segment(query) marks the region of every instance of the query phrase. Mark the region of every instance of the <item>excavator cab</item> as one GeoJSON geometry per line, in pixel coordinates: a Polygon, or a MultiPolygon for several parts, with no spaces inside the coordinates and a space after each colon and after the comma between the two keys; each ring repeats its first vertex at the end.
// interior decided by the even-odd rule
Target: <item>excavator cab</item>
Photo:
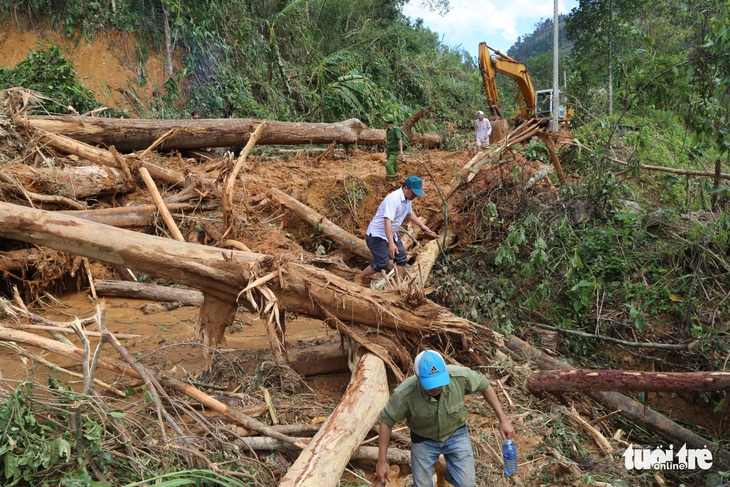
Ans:
{"type": "MultiPolygon", "coordinates": [[[[553,89],[548,89],[546,90],[540,90],[536,92],[536,119],[540,120],[547,119],[552,119],[553,89]]],[[[567,112],[566,107],[562,100],[563,96],[562,92],[559,92],[558,113],[558,117],[562,123],[565,121],[567,112]]]]}

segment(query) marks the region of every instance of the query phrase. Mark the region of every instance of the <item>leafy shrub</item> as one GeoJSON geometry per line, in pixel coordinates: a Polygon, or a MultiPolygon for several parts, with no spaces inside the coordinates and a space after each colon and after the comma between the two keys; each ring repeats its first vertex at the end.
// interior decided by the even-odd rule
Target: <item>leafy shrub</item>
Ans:
{"type": "Polygon", "coordinates": [[[14,69],[0,68],[0,88],[23,87],[39,92],[52,100],[42,100],[38,109],[53,113],[68,113],[68,107],[73,107],[77,112],[82,113],[89,111],[98,106],[91,91],[81,85],[76,78],[73,64],[63,56],[61,48],[57,46],[52,46],[47,48],[29,52],[27,59],[19,63],[14,69]]]}

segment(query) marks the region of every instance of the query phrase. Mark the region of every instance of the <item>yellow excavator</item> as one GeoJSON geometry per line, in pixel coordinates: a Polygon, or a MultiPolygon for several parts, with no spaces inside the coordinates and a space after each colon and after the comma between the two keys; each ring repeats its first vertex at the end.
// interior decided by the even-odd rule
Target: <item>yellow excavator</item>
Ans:
{"type": "MultiPolygon", "coordinates": [[[[535,91],[531,78],[525,65],[516,59],[489,47],[486,43],[480,42],[478,52],[479,64],[489,104],[490,120],[501,120],[502,116],[496,81],[496,73],[502,74],[514,80],[518,88],[517,97],[520,113],[525,121],[535,118],[540,122],[546,123],[553,117],[552,110],[553,89],[535,91]]],[[[572,117],[572,110],[566,108],[560,99],[558,117],[560,122],[569,125],[572,117]]],[[[511,125],[514,125],[514,120],[511,120],[511,125]]]]}

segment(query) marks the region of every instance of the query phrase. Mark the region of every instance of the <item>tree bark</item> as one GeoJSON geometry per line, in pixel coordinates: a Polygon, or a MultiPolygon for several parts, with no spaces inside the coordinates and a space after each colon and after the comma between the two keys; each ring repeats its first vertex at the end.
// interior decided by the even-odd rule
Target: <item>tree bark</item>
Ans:
{"type": "MultiPolygon", "coordinates": [[[[236,443],[243,447],[256,450],[271,451],[293,451],[298,449],[295,446],[269,437],[254,436],[252,437],[245,437],[236,443]]],[[[374,446],[358,446],[350,458],[351,461],[368,461],[377,462],[378,458],[378,447],[374,446]]],[[[403,450],[392,448],[388,448],[387,454],[388,462],[392,465],[410,465],[410,452],[403,450]]],[[[293,437],[302,443],[308,443],[312,439],[305,437],[293,437]]]]}
{"type": "Polygon", "coordinates": [[[310,376],[348,371],[348,350],[343,348],[339,341],[320,344],[303,343],[299,346],[287,349],[287,357],[291,368],[302,376],[310,376]]]}
{"type": "MultiPolygon", "coordinates": [[[[156,277],[166,278],[203,291],[205,299],[211,298],[209,310],[204,303],[201,309],[201,330],[207,345],[217,347],[225,329],[232,322],[239,293],[258,277],[275,269],[274,274],[282,277],[270,281],[271,293],[266,299],[276,305],[280,311],[290,311],[324,319],[336,318],[346,323],[356,322],[377,327],[383,326],[397,330],[417,333],[425,339],[429,335],[454,334],[447,339],[457,343],[469,343],[471,335],[479,332],[481,342],[495,341],[500,347],[502,338],[487,327],[456,316],[445,308],[427,301],[415,307],[397,293],[376,292],[347,281],[324,270],[294,262],[275,263],[273,257],[250,252],[230,251],[123,230],[65,215],[0,202],[0,236],[35,244],[148,273],[156,277]]],[[[240,302],[255,312],[255,308],[243,295],[240,302]]]]}
{"type": "Polygon", "coordinates": [[[103,296],[108,296],[141,299],[163,302],[178,302],[188,306],[198,306],[202,305],[203,299],[203,295],[199,290],[189,289],[173,288],[159,285],[144,283],[127,281],[95,280],[94,285],[98,295],[103,296]]]}
{"type": "MultiPolygon", "coordinates": [[[[49,116],[45,117],[28,117],[28,125],[52,133],[58,133],[82,142],[112,146],[121,151],[144,150],[161,136],[173,129],[178,129],[160,145],[160,149],[197,149],[213,147],[244,146],[254,131],[265,120],[251,119],[205,119],[183,120],[117,119],[90,117],[49,116]]],[[[263,145],[328,144],[334,141],[344,144],[377,145],[385,143],[385,131],[368,127],[357,119],[350,119],[342,122],[332,123],[311,123],[266,121],[267,129],[257,143],[263,145]]]]}
{"type": "Polygon", "coordinates": [[[264,264],[268,257],[262,254],[232,251],[222,251],[216,248],[172,240],[116,228],[76,218],[69,215],[29,208],[0,202],[0,235],[4,237],[53,248],[57,250],[139,270],[163,278],[167,278],[228,300],[247,285],[246,276],[253,276],[256,267],[264,264]]]}
{"type": "MultiPolygon", "coordinates": [[[[122,207],[89,210],[70,210],[60,211],[60,213],[111,226],[121,228],[143,228],[151,226],[155,221],[158,215],[158,209],[156,205],[142,205],[138,206],[122,207]]],[[[195,206],[187,203],[169,203],[165,205],[171,211],[184,211],[188,213],[196,208],[195,206]]]]}
{"type": "Polygon", "coordinates": [[[355,254],[368,260],[373,257],[364,240],[356,237],[335,224],[330,220],[292,197],[275,188],[271,188],[271,192],[274,198],[291,210],[311,225],[316,227],[321,224],[321,231],[343,247],[355,254]]]}
{"type": "Polygon", "coordinates": [[[320,430],[308,444],[280,482],[279,487],[299,486],[324,487],[335,487],[339,485],[342,474],[351,457],[376,421],[389,396],[385,366],[381,359],[367,352],[360,359],[349,386],[335,410],[325,422],[320,430]]]}
{"type": "Polygon", "coordinates": [[[133,179],[129,178],[121,171],[115,168],[99,166],[70,166],[51,168],[36,168],[22,164],[17,164],[11,168],[7,168],[6,172],[22,182],[26,187],[30,186],[40,193],[52,195],[57,195],[78,200],[90,197],[134,192],[137,188],[133,179]]]}
{"type": "Polygon", "coordinates": [[[546,391],[566,391],[579,392],[602,391],[634,391],[657,392],[710,391],[730,389],[730,372],[655,372],[612,370],[591,370],[572,369],[564,370],[537,371],[527,380],[527,388],[533,394],[546,391]]]}
{"type": "MultiPolygon", "coordinates": [[[[611,411],[618,411],[623,416],[640,425],[648,428],[656,432],[665,438],[675,443],[677,450],[684,444],[691,448],[708,448],[713,454],[715,465],[722,469],[730,469],[730,452],[726,450],[721,450],[719,446],[675,423],[663,415],[624,395],[616,392],[592,392],[587,394],[611,411]]],[[[540,368],[546,370],[566,370],[571,368],[567,363],[543,353],[514,335],[506,343],[504,353],[516,353],[524,359],[532,360],[540,368]]]]}

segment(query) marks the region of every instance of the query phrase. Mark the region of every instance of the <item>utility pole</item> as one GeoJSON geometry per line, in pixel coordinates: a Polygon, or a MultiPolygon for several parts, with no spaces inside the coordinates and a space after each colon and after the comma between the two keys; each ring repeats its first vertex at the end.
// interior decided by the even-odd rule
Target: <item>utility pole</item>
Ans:
{"type": "Polygon", "coordinates": [[[559,101],[560,97],[559,82],[559,13],[558,0],[554,0],[554,13],[553,36],[553,75],[552,112],[553,115],[550,124],[550,132],[557,133],[559,129],[559,101]]]}

